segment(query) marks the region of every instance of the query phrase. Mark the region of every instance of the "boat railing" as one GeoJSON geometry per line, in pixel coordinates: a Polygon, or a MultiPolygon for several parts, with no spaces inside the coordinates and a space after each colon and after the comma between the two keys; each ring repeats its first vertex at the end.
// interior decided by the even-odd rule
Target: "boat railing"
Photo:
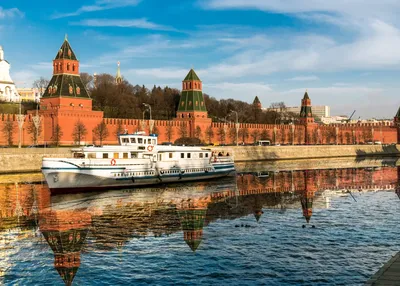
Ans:
{"type": "Polygon", "coordinates": [[[218,163],[231,163],[233,162],[233,158],[229,156],[216,156],[212,158],[211,162],[218,163]]]}

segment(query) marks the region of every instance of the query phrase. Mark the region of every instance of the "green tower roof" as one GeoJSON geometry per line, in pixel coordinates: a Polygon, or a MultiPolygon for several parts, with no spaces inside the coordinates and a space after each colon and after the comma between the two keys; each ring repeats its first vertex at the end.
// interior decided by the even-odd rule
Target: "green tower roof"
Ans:
{"type": "Polygon", "coordinates": [[[191,69],[185,78],[184,81],[188,81],[195,80],[200,81],[199,77],[197,75],[193,69],[191,69]]]}
{"type": "Polygon", "coordinates": [[[202,91],[194,90],[186,90],[181,92],[180,103],[179,101],[178,111],[207,111],[202,91]]]}
{"type": "Polygon", "coordinates": [[[42,98],[55,97],[71,97],[86,98],[90,98],[90,97],[79,75],[63,74],[53,75],[51,80],[42,97],[42,98]]]}
{"type": "Polygon", "coordinates": [[[60,59],[64,59],[77,60],[77,59],[67,39],[67,37],[65,37],[65,39],[55,58],[55,60],[60,59]]]}
{"type": "Polygon", "coordinates": [[[310,99],[308,95],[308,94],[307,90],[304,95],[303,99],[310,99]]]}

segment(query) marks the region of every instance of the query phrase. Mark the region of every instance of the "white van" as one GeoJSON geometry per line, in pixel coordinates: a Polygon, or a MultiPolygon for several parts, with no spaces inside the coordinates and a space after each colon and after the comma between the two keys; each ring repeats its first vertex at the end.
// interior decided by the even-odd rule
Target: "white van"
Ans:
{"type": "Polygon", "coordinates": [[[270,146],[271,144],[270,140],[261,140],[257,141],[257,146],[270,146]]]}

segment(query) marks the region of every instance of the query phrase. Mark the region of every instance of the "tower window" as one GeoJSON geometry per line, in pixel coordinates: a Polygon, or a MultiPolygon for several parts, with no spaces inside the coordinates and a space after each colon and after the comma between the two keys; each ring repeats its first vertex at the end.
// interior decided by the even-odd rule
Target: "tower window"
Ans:
{"type": "Polygon", "coordinates": [[[73,64],[72,71],[75,71],[75,64],[73,64]]]}
{"type": "Polygon", "coordinates": [[[67,63],[67,71],[71,70],[70,69],[70,63],[67,63]]]}

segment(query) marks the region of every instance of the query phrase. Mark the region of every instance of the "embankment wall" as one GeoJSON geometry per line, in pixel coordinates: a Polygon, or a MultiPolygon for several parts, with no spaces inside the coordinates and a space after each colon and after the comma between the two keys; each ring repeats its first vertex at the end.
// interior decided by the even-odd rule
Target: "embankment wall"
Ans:
{"type": "MultiPolygon", "coordinates": [[[[214,147],[211,149],[215,152],[221,152],[233,154],[236,162],[256,161],[267,160],[294,160],[298,159],[352,157],[360,157],[375,156],[379,157],[386,156],[390,156],[395,157],[400,156],[400,145],[390,145],[386,146],[380,145],[322,145],[320,146],[263,146],[259,147],[251,146],[242,146],[238,147],[234,146],[214,147]]],[[[32,172],[36,172],[40,171],[42,159],[44,157],[71,157],[70,148],[0,148],[0,174],[32,172]]]]}

